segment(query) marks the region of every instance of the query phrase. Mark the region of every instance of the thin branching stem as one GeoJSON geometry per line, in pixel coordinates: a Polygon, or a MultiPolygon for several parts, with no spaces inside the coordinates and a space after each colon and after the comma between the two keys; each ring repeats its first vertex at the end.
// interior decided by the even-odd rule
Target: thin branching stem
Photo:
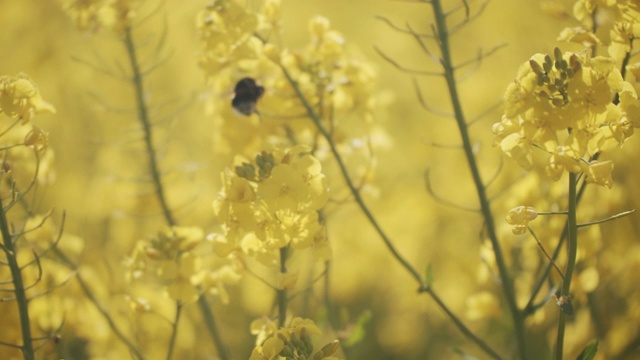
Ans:
{"type": "Polygon", "coordinates": [[[397,250],[390,239],[383,230],[363,200],[358,189],[351,178],[344,162],[331,135],[322,124],[320,118],[304,95],[301,91],[297,83],[292,77],[288,70],[280,63],[283,73],[294,90],[298,98],[307,111],[307,113],[318,130],[328,143],[331,151],[340,169],[342,175],[353,197],[356,202],[392,254],[422,287],[424,283],[420,274],[397,250]]]}
{"type": "MultiPolygon", "coordinates": [[[[570,299],[571,280],[575,269],[577,253],[577,230],[578,226],[577,221],[577,175],[574,173],[569,173],[568,211],[568,230],[567,253],[567,263],[565,271],[565,275],[562,283],[561,294],[565,298],[570,299]]],[[[563,347],[565,328],[565,313],[561,310],[558,326],[555,357],[556,360],[562,360],[563,356],[563,347]]]]}
{"type": "Polygon", "coordinates": [[[181,317],[183,305],[180,301],[176,301],[176,307],[174,320],[172,324],[171,334],[168,347],[167,355],[166,359],[171,360],[173,355],[174,350],[179,326],[179,322],[181,317]]]}
{"type": "Polygon", "coordinates": [[[145,95],[143,81],[143,76],[140,69],[135,47],[130,26],[126,26],[124,40],[131,67],[133,85],[135,89],[135,93],[138,117],[144,132],[144,137],[149,163],[149,171],[151,175],[156,194],[161,206],[164,218],[170,227],[176,224],[166,199],[158,163],[157,156],[153,141],[153,134],[152,125],[149,116],[145,99],[145,95]]]}
{"type": "Polygon", "coordinates": [[[22,342],[21,348],[24,360],[31,360],[35,359],[35,353],[32,341],[31,329],[28,305],[28,299],[23,281],[20,267],[17,260],[17,251],[14,245],[13,238],[11,234],[5,210],[0,196],[0,231],[2,235],[4,250],[10,270],[14,286],[15,299],[18,307],[21,328],[22,342]]]}
{"type": "Polygon", "coordinates": [[[497,235],[490,205],[474,154],[473,149],[458,93],[455,77],[453,63],[450,52],[448,31],[445,16],[439,0],[433,0],[431,4],[436,22],[436,30],[439,37],[444,75],[449,91],[456,120],[462,140],[463,146],[479,199],[481,210],[484,217],[487,233],[492,245],[504,293],[511,315],[514,324],[515,338],[520,358],[524,360],[527,356],[525,340],[524,317],[517,305],[513,282],[509,274],[497,235]]]}
{"type": "MultiPolygon", "coordinates": [[[[149,115],[148,106],[144,98],[143,74],[137,59],[136,50],[132,36],[131,26],[125,27],[125,44],[129,58],[132,75],[132,81],[135,89],[138,118],[144,131],[144,137],[147,153],[149,160],[149,169],[155,189],[158,200],[160,204],[165,221],[169,226],[173,226],[177,225],[167,201],[160,173],[156,150],[153,141],[152,124],[149,115]]],[[[216,323],[205,297],[201,295],[198,300],[199,305],[206,325],[213,340],[217,347],[221,359],[225,360],[229,358],[219,332],[216,328],[216,323]]],[[[177,324],[178,317],[175,321],[177,324]]]]}
{"type": "Polygon", "coordinates": [[[632,214],[635,212],[635,209],[616,214],[604,219],[592,221],[590,222],[577,224],[577,228],[584,227],[599,224],[615,220],[632,214]]]}
{"type": "Polygon", "coordinates": [[[445,305],[439,298],[434,290],[427,285],[418,271],[400,254],[391,240],[383,230],[376,219],[363,200],[359,190],[355,185],[348,172],[341,156],[330,134],[322,124],[320,118],[310,103],[301,91],[297,83],[292,77],[288,70],[281,64],[279,64],[280,68],[302,104],[306,110],[308,115],[318,130],[328,143],[331,151],[340,169],[342,175],[351,193],[359,207],[378,234],[392,255],[411,276],[418,282],[419,286],[418,291],[426,293],[432,297],[438,305],[452,320],[459,330],[495,359],[501,359],[491,348],[472,333],[445,305]]]}
{"type": "Polygon", "coordinates": [[[478,337],[463,324],[461,320],[457,318],[455,314],[450,310],[438,295],[434,292],[433,288],[429,287],[426,291],[439,306],[465,335],[466,336],[474,341],[485,353],[489,355],[494,359],[499,360],[503,358],[498,354],[489,346],[481,339],[478,337]]]}
{"type": "Polygon", "coordinates": [[[68,267],[75,272],[75,276],[84,294],[107,322],[109,326],[116,336],[121,341],[127,346],[134,357],[139,360],[143,360],[145,358],[135,344],[133,344],[115,322],[107,310],[104,308],[78,270],[78,265],[66,256],[59,248],[55,247],[52,250],[55,255],[68,267]]]}
{"type": "Polygon", "coordinates": [[[527,228],[535,240],[538,246],[549,261],[555,268],[561,277],[564,278],[564,274],[563,273],[560,269],[555,262],[547,252],[542,244],[539,239],[537,235],[531,227],[527,225],[527,228]]]}
{"type": "MultiPolygon", "coordinates": [[[[533,304],[536,298],[543,286],[547,281],[552,265],[548,264],[542,273],[538,278],[531,294],[528,302],[524,309],[525,316],[531,315],[535,312],[535,308],[533,304]]],[[[558,243],[553,253],[552,258],[554,261],[557,260],[563,245],[567,237],[569,224],[567,220],[559,237],[558,243]]],[[[577,203],[580,202],[586,190],[587,184],[584,180],[581,186],[577,193],[577,203]]],[[[593,157],[597,158],[598,154],[593,157]]]]}

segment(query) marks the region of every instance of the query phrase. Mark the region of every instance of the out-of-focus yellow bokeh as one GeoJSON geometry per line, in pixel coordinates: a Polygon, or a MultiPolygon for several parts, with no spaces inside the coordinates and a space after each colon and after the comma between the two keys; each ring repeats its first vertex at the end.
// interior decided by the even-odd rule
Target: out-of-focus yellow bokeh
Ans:
{"type": "MultiPolygon", "coordinates": [[[[62,1],[6,0],[0,2],[0,75],[28,74],[58,113],[38,116],[32,122],[49,132],[49,147],[54,153],[55,183],[39,188],[34,210],[42,214],[55,207],[55,219],[67,213],[61,247],[73,256],[94,291],[130,337],[141,344],[148,359],[165,358],[173,308],[158,290],[129,288],[124,263],[138,241],[158,232],[163,226],[160,209],[148,181],[147,156],[143,148],[131,85],[102,72],[104,68],[130,69],[121,39],[112,32],[79,32],[62,8],[62,1]],[[155,310],[130,323],[128,294],[150,299],[155,310]]],[[[318,14],[330,19],[332,28],[344,34],[347,51],[371,64],[377,73],[376,89],[382,103],[374,120],[378,126],[375,169],[362,190],[364,200],[403,256],[418,269],[432,268],[435,288],[448,307],[476,333],[507,359],[516,352],[509,314],[501,288],[483,261],[490,252],[483,241],[483,220],[479,213],[441,205],[427,190],[425,172],[437,196],[465,208],[478,208],[476,195],[454,120],[422,109],[412,82],[415,78],[428,105],[444,113],[452,113],[449,96],[442,77],[405,74],[383,58],[376,49],[408,68],[440,71],[412,37],[392,29],[381,17],[403,27],[407,22],[418,32],[430,32],[433,19],[429,5],[408,1],[372,0],[283,0],[281,46],[297,50],[308,42],[308,20],[318,14]]],[[[530,1],[492,0],[483,12],[452,38],[452,55],[457,62],[472,58],[482,51],[505,45],[482,61],[474,72],[458,80],[460,96],[468,120],[485,113],[469,127],[483,178],[490,179],[496,171],[502,172],[488,193],[496,196],[493,209],[510,268],[515,271],[519,306],[524,306],[541,265],[539,250],[531,237],[513,235],[504,218],[508,209],[520,205],[557,206],[554,211],[565,206],[566,187],[534,173],[525,174],[493,145],[492,124],[500,120],[502,95],[522,64],[536,53],[551,53],[556,45],[564,51],[578,51],[580,46],[556,42],[560,30],[577,24],[570,17],[572,1],[530,1]],[[566,11],[566,15],[542,11],[551,5],[566,11]]],[[[415,282],[391,255],[359,208],[348,200],[327,214],[328,237],[333,250],[330,280],[331,301],[346,329],[330,329],[322,301],[323,281],[316,282],[310,295],[300,294],[290,300],[291,311],[325,326],[324,337],[333,340],[349,332],[364,314],[372,314],[361,341],[351,345],[343,342],[341,355],[351,359],[457,359],[465,352],[484,359],[486,355],[466,339],[428,296],[418,293],[415,282]]],[[[207,2],[169,0],[145,4],[140,12],[152,15],[135,35],[141,54],[153,54],[156,38],[166,30],[165,44],[158,55],[146,59],[148,64],[167,58],[145,81],[168,200],[180,225],[201,227],[206,233],[219,229],[211,206],[221,188],[220,173],[233,164],[234,154],[218,152],[212,117],[205,109],[212,96],[231,100],[232,87],[227,93],[212,93],[197,62],[200,45],[195,17],[207,2]]],[[[640,270],[640,247],[636,214],[582,230],[576,285],[575,314],[568,321],[565,348],[566,358],[575,358],[591,339],[600,339],[599,358],[633,359],[640,343],[640,295],[634,275],[640,270]]],[[[82,293],[69,270],[70,281],[54,291],[56,301],[46,302],[46,297],[32,302],[33,314],[42,322],[48,306],[63,309],[52,322],[64,318],[59,354],[70,354],[75,346],[96,359],[123,359],[129,354],[82,293]]],[[[249,332],[250,322],[272,312],[274,293],[256,277],[245,274],[239,284],[229,286],[229,305],[216,300],[211,303],[225,342],[234,359],[248,358],[256,340],[249,332]]],[[[632,137],[614,157],[614,188],[589,187],[578,208],[579,221],[599,220],[636,206],[640,197],[636,184],[638,139],[632,137]]],[[[179,329],[175,359],[213,359],[216,350],[206,333],[197,304],[187,304],[179,329]]],[[[552,300],[526,321],[530,359],[551,359],[559,310],[552,300]]],[[[534,225],[549,238],[541,239],[550,249],[555,246],[565,218],[545,218],[534,225]]],[[[327,170],[332,191],[347,199],[347,188],[335,168],[327,170]]],[[[18,341],[19,329],[2,330],[6,342],[18,341]]],[[[20,358],[13,348],[0,347],[0,358],[20,358]]],[[[14,303],[1,303],[2,312],[15,317],[14,303]]],[[[65,278],[63,269],[52,268],[58,281],[65,278]]],[[[482,5],[480,1],[467,1],[475,13],[482,5]]],[[[248,9],[260,7],[259,1],[246,0],[248,9]]],[[[461,6],[459,1],[445,1],[446,8],[461,6]]],[[[317,271],[300,275],[313,278],[321,272],[317,271]]],[[[55,354],[50,343],[43,350],[55,354]]]]}

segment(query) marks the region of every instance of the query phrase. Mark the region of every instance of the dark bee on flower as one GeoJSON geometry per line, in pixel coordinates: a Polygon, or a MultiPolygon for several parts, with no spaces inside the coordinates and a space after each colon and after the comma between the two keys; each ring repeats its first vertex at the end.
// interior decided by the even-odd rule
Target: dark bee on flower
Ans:
{"type": "Polygon", "coordinates": [[[257,112],[256,106],[258,99],[264,94],[264,87],[260,86],[253,78],[246,77],[237,82],[234,89],[234,96],[232,100],[232,107],[238,112],[249,117],[252,114],[257,112]]]}

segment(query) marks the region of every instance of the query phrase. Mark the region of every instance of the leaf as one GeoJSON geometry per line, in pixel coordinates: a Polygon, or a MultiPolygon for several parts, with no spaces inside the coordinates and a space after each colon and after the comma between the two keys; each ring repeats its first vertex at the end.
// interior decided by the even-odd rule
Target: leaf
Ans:
{"type": "Polygon", "coordinates": [[[359,317],[349,337],[346,339],[345,344],[347,346],[351,346],[356,344],[362,341],[366,334],[365,327],[369,322],[372,318],[372,312],[369,310],[365,310],[359,317]]]}
{"type": "Polygon", "coordinates": [[[577,360],[590,360],[594,359],[598,349],[598,341],[594,339],[589,343],[577,358],[577,360]]]}

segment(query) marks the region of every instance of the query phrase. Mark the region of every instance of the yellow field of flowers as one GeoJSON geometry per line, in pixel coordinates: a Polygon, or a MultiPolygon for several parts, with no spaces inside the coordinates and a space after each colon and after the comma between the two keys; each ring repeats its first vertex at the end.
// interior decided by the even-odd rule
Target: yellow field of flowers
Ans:
{"type": "Polygon", "coordinates": [[[640,146],[633,129],[640,127],[640,43],[640,2],[632,0],[306,0],[45,0],[0,1],[0,294],[0,359],[263,359],[640,359],[640,223],[635,209],[640,200],[636,175],[640,146]]]}

